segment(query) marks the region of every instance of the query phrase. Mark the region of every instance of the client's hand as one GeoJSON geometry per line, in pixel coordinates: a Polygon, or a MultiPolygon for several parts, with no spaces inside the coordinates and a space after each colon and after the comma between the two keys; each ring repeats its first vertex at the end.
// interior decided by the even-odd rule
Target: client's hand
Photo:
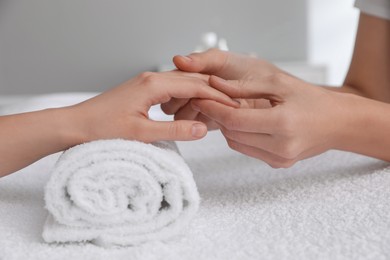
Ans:
{"type": "Polygon", "coordinates": [[[345,95],[320,88],[300,80],[289,75],[271,64],[264,61],[217,50],[211,50],[204,53],[192,54],[188,57],[176,56],[174,61],[179,70],[217,75],[211,77],[209,81],[210,85],[241,102],[241,109],[234,108],[209,100],[172,100],[168,103],[163,105],[164,110],[170,113],[176,113],[176,118],[199,118],[199,113],[217,123],[231,148],[247,155],[261,159],[273,167],[288,167],[300,160],[318,154],[335,147],[338,141],[335,134],[338,126],[344,123],[342,118],[349,118],[344,114],[348,113],[343,107],[344,100],[339,100],[345,95]]]}
{"type": "Polygon", "coordinates": [[[77,105],[6,116],[0,116],[0,177],[22,168],[47,155],[64,150],[75,145],[94,140],[119,138],[149,142],[160,140],[192,140],[201,138],[206,134],[207,130],[204,124],[190,120],[170,122],[159,122],[150,120],[148,116],[149,109],[153,105],[169,101],[173,98],[182,98],[186,99],[194,97],[214,100],[228,106],[238,106],[236,102],[232,101],[228,96],[208,85],[208,76],[176,71],[165,73],[144,73],[104,93],[77,105]]]}
{"type": "Polygon", "coordinates": [[[83,133],[82,138],[83,142],[97,139],[120,138],[150,142],[161,140],[194,140],[203,137],[207,132],[207,127],[202,123],[191,120],[187,120],[168,122],[161,122],[150,120],[148,116],[148,111],[152,105],[168,102],[173,98],[182,98],[186,99],[195,97],[198,98],[214,100],[228,106],[238,106],[236,102],[232,101],[228,96],[219,91],[208,86],[208,76],[192,73],[187,73],[176,71],[160,73],[146,72],[126,82],[121,85],[98,96],[70,108],[73,112],[79,133],[83,133]]]}

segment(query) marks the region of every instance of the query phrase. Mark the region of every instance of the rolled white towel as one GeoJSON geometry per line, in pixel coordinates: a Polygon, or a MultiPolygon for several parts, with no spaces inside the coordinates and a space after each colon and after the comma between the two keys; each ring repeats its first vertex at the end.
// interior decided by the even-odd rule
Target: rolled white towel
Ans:
{"type": "Polygon", "coordinates": [[[45,200],[49,215],[44,226],[43,237],[46,242],[69,242],[90,241],[100,246],[121,245],[134,245],[153,240],[166,240],[180,233],[195,214],[199,205],[199,195],[190,169],[178,153],[176,145],[172,142],[163,142],[153,145],[135,141],[115,140],[100,140],[76,146],[64,152],[56,164],[45,189],[45,200]]]}

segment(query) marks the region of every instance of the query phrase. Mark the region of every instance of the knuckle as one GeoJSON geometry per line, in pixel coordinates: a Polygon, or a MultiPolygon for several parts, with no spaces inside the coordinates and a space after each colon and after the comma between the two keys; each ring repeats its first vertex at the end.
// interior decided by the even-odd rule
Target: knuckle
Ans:
{"type": "Polygon", "coordinates": [[[270,76],[270,81],[271,85],[280,87],[279,88],[279,94],[283,96],[290,94],[293,89],[292,87],[295,85],[293,81],[294,79],[293,77],[283,72],[276,72],[270,76]]]}
{"type": "Polygon", "coordinates": [[[168,136],[172,139],[180,139],[185,131],[184,126],[179,123],[174,121],[174,122],[171,123],[168,128],[168,136]]]}
{"type": "Polygon", "coordinates": [[[139,78],[144,79],[145,79],[155,74],[156,73],[152,72],[146,71],[147,72],[143,72],[138,75],[139,78]]]}
{"type": "Polygon", "coordinates": [[[215,74],[215,73],[220,71],[224,71],[228,65],[230,61],[230,56],[228,52],[220,50],[221,49],[215,48],[211,48],[205,52],[208,54],[210,58],[212,58],[214,61],[216,66],[212,69],[211,70],[212,73],[210,74],[215,74]]]}
{"type": "Polygon", "coordinates": [[[168,136],[171,137],[176,137],[178,135],[179,129],[178,130],[179,126],[174,122],[170,124],[168,130],[168,136]]]}
{"type": "Polygon", "coordinates": [[[158,78],[159,78],[158,74],[153,72],[144,72],[140,74],[139,77],[142,81],[144,84],[149,85],[155,85],[156,82],[158,82],[158,78]]]}
{"type": "Polygon", "coordinates": [[[267,162],[267,164],[271,167],[275,169],[285,168],[289,168],[293,166],[295,164],[295,160],[287,159],[279,159],[271,162],[267,162]]]}
{"type": "Polygon", "coordinates": [[[289,82],[289,78],[291,78],[286,74],[282,72],[277,72],[271,75],[271,80],[274,84],[279,85],[283,85],[289,82]]]}
{"type": "Polygon", "coordinates": [[[285,159],[281,161],[279,165],[281,169],[282,168],[288,168],[292,167],[295,163],[295,160],[291,159],[285,159]]]}

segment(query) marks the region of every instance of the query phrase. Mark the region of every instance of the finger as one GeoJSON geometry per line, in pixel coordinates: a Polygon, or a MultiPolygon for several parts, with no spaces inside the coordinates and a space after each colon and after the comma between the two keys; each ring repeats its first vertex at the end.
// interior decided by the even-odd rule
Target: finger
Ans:
{"type": "Polygon", "coordinates": [[[225,137],[238,143],[256,148],[273,154],[286,159],[295,159],[299,157],[299,147],[295,144],[297,143],[290,140],[283,139],[283,137],[266,134],[256,133],[250,133],[238,131],[232,131],[220,126],[221,131],[225,137]]]}
{"type": "Polygon", "coordinates": [[[245,132],[239,131],[229,130],[223,126],[220,126],[221,131],[225,137],[229,138],[229,139],[239,143],[243,144],[257,148],[261,148],[263,150],[274,153],[278,150],[275,138],[271,134],[255,133],[245,132]]]}
{"type": "Polygon", "coordinates": [[[174,76],[172,75],[179,76],[183,76],[196,78],[206,81],[204,82],[208,82],[209,80],[210,75],[198,73],[188,72],[177,70],[173,70],[171,71],[161,72],[161,74],[168,76],[174,76]]]}
{"type": "Polygon", "coordinates": [[[292,159],[289,159],[283,158],[269,152],[265,151],[261,149],[246,145],[226,138],[228,144],[230,148],[248,156],[256,158],[261,160],[265,162],[273,168],[287,168],[292,166],[296,161],[292,159]]]}
{"type": "Polygon", "coordinates": [[[254,108],[259,109],[272,108],[272,106],[270,102],[270,100],[262,98],[253,99],[249,99],[235,99],[240,102],[241,106],[239,107],[244,108],[254,108]]]}
{"type": "Polygon", "coordinates": [[[207,134],[207,127],[202,123],[194,121],[187,120],[183,120],[166,122],[159,121],[145,120],[139,128],[138,134],[135,139],[146,142],[150,142],[166,140],[183,141],[197,140],[203,137],[207,134]]]}
{"type": "Polygon", "coordinates": [[[209,82],[211,86],[228,95],[233,98],[237,98],[266,99],[277,101],[281,101],[280,96],[283,96],[285,92],[282,86],[286,86],[280,81],[283,79],[276,79],[277,77],[282,78],[283,76],[273,76],[265,76],[261,78],[256,79],[256,81],[242,80],[226,80],[216,76],[211,76],[209,82]]]}
{"type": "Polygon", "coordinates": [[[207,51],[202,53],[194,53],[187,56],[182,56],[178,55],[173,58],[173,62],[177,68],[183,71],[191,72],[195,72],[218,76],[227,79],[235,79],[240,78],[250,69],[252,61],[256,60],[247,56],[243,56],[229,52],[223,51],[216,49],[211,49],[207,51]]]}
{"type": "Polygon", "coordinates": [[[195,97],[198,98],[211,99],[232,107],[239,107],[238,103],[225,94],[211,87],[206,83],[203,80],[191,77],[171,77],[165,76],[161,74],[151,73],[145,73],[140,75],[140,86],[147,86],[152,89],[144,94],[148,95],[149,106],[168,102],[172,98],[191,98],[195,97]]]}
{"type": "Polygon", "coordinates": [[[219,129],[219,126],[212,120],[206,116],[194,110],[193,109],[190,103],[188,103],[175,114],[175,120],[193,120],[201,122],[205,124],[209,130],[219,129]]]}
{"type": "Polygon", "coordinates": [[[199,112],[194,110],[191,105],[192,104],[188,103],[179,110],[177,112],[174,117],[175,120],[196,120],[197,115],[198,117],[199,112]]]}
{"type": "Polygon", "coordinates": [[[174,114],[189,102],[189,99],[182,99],[172,98],[170,101],[165,103],[161,104],[161,108],[165,114],[171,115],[174,114]]]}
{"type": "Polygon", "coordinates": [[[273,108],[267,109],[236,109],[219,103],[211,100],[200,100],[192,100],[191,104],[194,110],[198,111],[230,130],[240,131],[244,132],[261,133],[266,133],[270,134],[275,132],[275,126],[277,126],[278,115],[273,108]]]}

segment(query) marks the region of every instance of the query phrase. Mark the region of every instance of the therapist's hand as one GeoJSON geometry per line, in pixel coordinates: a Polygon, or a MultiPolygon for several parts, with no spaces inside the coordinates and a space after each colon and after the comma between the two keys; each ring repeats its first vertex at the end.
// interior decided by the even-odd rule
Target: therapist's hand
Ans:
{"type": "MultiPolygon", "coordinates": [[[[208,75],[216,75],[226,79],[241,79],[246,76],[250,77],[254,75],[259,76],[263,76],[270,75],[281,70],[269,63],[268,62],[242,55],[235,54],[228,52],[221,51],[217,49],[211,49],[203,53],[194,53],[188,56],[176,56],[173,58],[173,62],[179,70],[190,72],[202,73],[208,75]]],[[[209,130],[219,129],[219,126],[212,120],[205,115],[194,110],[193,109],[190,104],[190,99],[182,99],[172,98],[169,102],[161,105],[162,110],[169,115],[175,115],[175,120],[188,119],[200,121],[206,124],[209,130]]],[[[270,107],[268,100],[250,100],[244,99],[242,100],[237,100],[241,103],[241,107],[245,107],[251,105],[247,102],[251,103],[255,102],[257,107],[270,107]]]]}
{"type": "Polygon", "coordinates": [[[241,108],[234,108],[212,101],[199,99],[190,101],[184,105],[176,100],[164,105],[182,118],[192,118],[193,113],[200,113],[216,123],[220,128],[230,147],[244,154],[263,160],[274,168],[289,167],[298,161],[318,154],[330,149],[335,148],[340,140],[339,128],[348,123],[349,113],[344,106],[346,94],[337,93],[312,85],[287,74],[273,65],[264,61],[217,50],[211,50],[204,53],[192,54],[188,57],[176,56],[174,61],[179,70],[216,75],[211,77],[209,81],[210,85],[233,98],[241,100],[241,108]],[[196,112],[186,115],[189,106],[196,112]]]}
{"type": "Polygon", "coordinates": [[[73,112],[79,133],[82,133],[82,142],[98,139],[121,138],[146,142],[150,142],[162,140],[193,140],[201,138],[207,134],[207,128],[203,123],[192,120],[184,120],[168,122],[158,122],[149,119],[148,112],[151,106],[162,103],[168,102],[173,98],[179,99],[198,98],[215,100],[216,102],[220,102],[227,106],[237,106],[237,103],[232,101],[227,95],[213,88],[208,85],[208,76],[192,73],[187,73],[176,71],[160,73],[146,72],[126,82],[119,86],[85,102],[81,103],[70,108],[73,112]]]}
{"type": "Polygon", "coordinates": [[[271,104],[271,108],[258,107],[254,101],[244,108],[236,109],[208,100],[193,100],[191,104],[194,110],[198,111],[219,124],[222,132],[231,148],[245,154],[263,160],[276,169],[290,167],[298,161],[324,152],[335,147],[339,140],[339,130],[344,124],[343,118],[348,118],[348,111],[344,110],[342,95],[346,95],[319,88],[285,74],[277,74],[261,78],[246,80],[234,80],[226,81],[220,78],[214,77],[210,78],[211,85],[232,97],[254,100],[267,99],[271,104]]]}

